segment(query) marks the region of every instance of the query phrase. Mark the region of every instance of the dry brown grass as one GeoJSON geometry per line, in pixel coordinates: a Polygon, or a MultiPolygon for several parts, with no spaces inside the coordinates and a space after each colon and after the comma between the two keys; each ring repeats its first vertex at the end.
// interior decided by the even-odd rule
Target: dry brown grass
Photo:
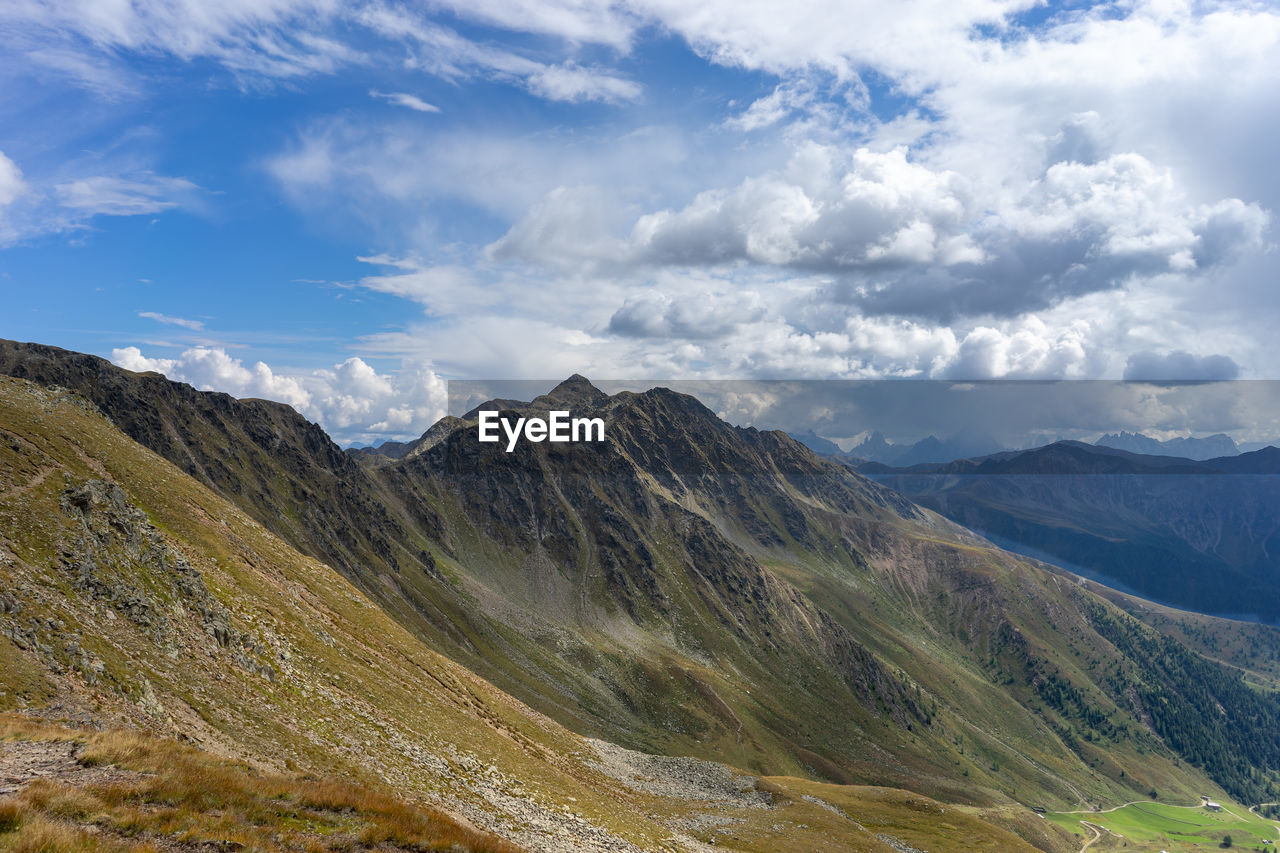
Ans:
{"type": "Polygon", "coordinates": [[[19,741],[34,740],[58,742],[77,741],[85,740],[85,733],[78,730],[61,727],[30,719],[14,713],[0,713],[0,741],[19,741]]]}
{"type": "Polygon", "coordinates": [[[105,849],[112,850],[120,849],[114,845],[102,845],[100,840],[84,830],[62,821],[52,820],[36,814],[24,820],[21,829],[12,840],[0,839],[0,848],[12,853],[84,853],[105,849]]]}
{"type": "Polygon", "coordinates": [[[16,797],[0,802],[0,851],[23,851],[140,850],[163,838],[195,845],[206,843],[256,850],[350,850],[373,847],[423,851],[469,851],[473,853],[519,853],[514,845],[465,827],[446,814],[406,802],[392,792],[342,779],[261,772],[248,766],[220,760],[198,750],[133,731],[81,732],[0,717],[0,738],[35,740],[79,740],[85,744],[78,760],[86,766],[116,766],[137,775],[79,787],[52,780],[35,780],[16,797]]]}
{"type": "Polygon", "coordinates": [[[84,766],[95,766],[101,764],[114,764],[132,768],[136,765],[145,764],[155,764],[158,759],[174,751],[167,745],[163,747],[154,739],[135,731],[123,729],[112,729],[107,731],[91,733],[78,759],[84,766]]]}
{"type": "Polygon", "coordinates": [[[36,779],[23,789],[20,796],[21,801],[31,810],[58,817],[72,819],[85,819],[107,808],[104,802],[88,790],[45,779],[36,779]]]}
{"type": "Polygon", "coordinates": [[[25,813],[25,808],[21,802],[13,798],[0,799],[0,833],[12,832],[20,827],[25,813]]]}

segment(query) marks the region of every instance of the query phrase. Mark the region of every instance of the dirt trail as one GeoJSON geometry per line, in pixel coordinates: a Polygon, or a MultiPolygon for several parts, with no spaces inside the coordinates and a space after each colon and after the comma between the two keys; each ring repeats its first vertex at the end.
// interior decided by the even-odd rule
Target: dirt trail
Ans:
{"type": "Polygon", "coordinates": [[[1280,837],[1280,822],[1278,822],[1259,814],[1257,810],[1262,807],[1269,806],[1275,806],[1280,805],[1280,803],[1271,802],[1273,803],[1262,803],[1249,807],[1248,811],[1261,819],[1270,821],[1277,832],[1277,836],[1280,837]]]}
{"type": "Polygon", "coordinates": [[[1085,809],[1062,812],[1064,814],[1106,814],[1129,806],[1150,804],[1157,805],[1163,805],[1174,808],[1197,810],[1202,810],[1204,807],[1203,803],[1184,806],[1175,804],[1165,803],[1149,800],[1136,800],[1124,803],[1105,809],[1085,809]]]}
{"type": "MultiPolygon", "coordinates": [[[[133,780],[150,775],[121,769],[114,766],[82,766],[77,759],[84,745],[69,741],[16,741],[0,743],[0,798],[20,792],[27,785],[40,779],[75,787],[104,784],[126,780],[133,780]]],[[[116,842],[120,847],[135,846],[141,838],[162,853],[224,853],[229,849],[240,849],[215,842],[191,842],[149,833],[144,836],[130,835],[111,827],[90,823],[77,827],[92,836],[116,842]]]]}
{"type": "Polygon", "coordinates": [[[83,746],[73,742],[29,741],[0,742],[0,796],[15,793],[33,780],[44,779],[74,786],[107,783],[127,778],[137,778],[142,775],[111,766],[85,767],[76,760],[83,746]]]}
{"type": "Polygon", "coordinates": [[[0,498],[9,499],[26,493],[40,486],[47,478],[50,474],[54,473],[57,469],[52,467],[45,467],[40,469],[34,477],[26,484],[15,486],[4,492],[0,492],[0,498]]]}
{"type": "Polygon", "coordinates": [[[1096,842],[1102,837],[1102,833],[1095,825],[1082,821],[1081,825],[1087,828],[1093,832],[1094,836],[1083,844],[1080,850],[1080,853],[1086,853],[1089,847],[1096,842]]]}

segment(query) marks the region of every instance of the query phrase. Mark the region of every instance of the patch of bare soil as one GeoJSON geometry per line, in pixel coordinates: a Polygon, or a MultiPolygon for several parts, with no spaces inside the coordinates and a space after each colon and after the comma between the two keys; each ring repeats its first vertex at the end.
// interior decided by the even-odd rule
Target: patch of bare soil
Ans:
{"type": "Polygon", "coordinates": [[[0,796],[14,794],[31,781],[42,779],[79,787],[141,778],[143,774],[124,770],[114,766],[83,766],[76,760],[83,746],[74,742],[28,741],[0,742],[0,796]]]}

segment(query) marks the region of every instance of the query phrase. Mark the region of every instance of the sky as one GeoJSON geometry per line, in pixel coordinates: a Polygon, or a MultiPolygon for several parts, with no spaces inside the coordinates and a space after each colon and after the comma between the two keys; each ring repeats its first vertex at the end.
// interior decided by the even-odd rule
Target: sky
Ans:
{"type": "Polygon", "coordinates": [[[416,436],[445,411],[447,380],[567,376],[768,379],[1280,379],[1280,297],[1275,286],[1280,132],[1280,6],[1264,2],[1027,2],[1023,0],[704,0],[422,0],[412,3],[317,0],[6,0],[0,13],[0,336],[99,354],[130,370],[157,370],[198,387],[289,402],[345,445],[416,436]]]}

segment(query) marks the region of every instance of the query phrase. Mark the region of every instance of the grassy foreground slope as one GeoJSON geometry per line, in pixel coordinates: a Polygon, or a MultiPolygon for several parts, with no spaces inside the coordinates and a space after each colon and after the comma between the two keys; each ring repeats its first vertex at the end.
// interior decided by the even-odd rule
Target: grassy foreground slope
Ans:
{"type": "Polygon", "coordinates": [[[264,773],[249,765],[221,760],[189,746],[129,730],[94,731],[42,724],[11,714],[0,715],[0,740],[19,761],[0,759],[10,782],[26,782],[7,796],[0,796],[0,849],[19,851],[154,851],[167,844],[266,851],[373,848],[519,853],[514,845],[464,826],[445,813],[408,804],[385,789],[306,774],[264,773]]]}
{"type": "MultiPolygon", "coordinates": [[[[837,786],[829,797],[796,780],[750,778],[716,765],[665,758],[651,768],[632,752],[605,749],[570,732],[423,645],[328,566],[298,553],[224,500],[118,431],[89,404],[69,393],[3,377],[0,396],[0,708],[152,730],[267,774],[299,771],[341,776],[359,785],[393,789],[404,801],[444,809],[459,819],[533,850],[702,849],[703,844],[748,850],[793,849],[891,851],[895,825],[916,839],[928,838],[933,820],[921,820],[921,796],[837,786]],[[875,826],[858,822],[859,802],[883,815],[875,826]]],[[[1068,836],[1026,826],[1028,814],[1011,806],[1007,814],[956,811],[938,850],[1070,850],[1068,836]]]]}

